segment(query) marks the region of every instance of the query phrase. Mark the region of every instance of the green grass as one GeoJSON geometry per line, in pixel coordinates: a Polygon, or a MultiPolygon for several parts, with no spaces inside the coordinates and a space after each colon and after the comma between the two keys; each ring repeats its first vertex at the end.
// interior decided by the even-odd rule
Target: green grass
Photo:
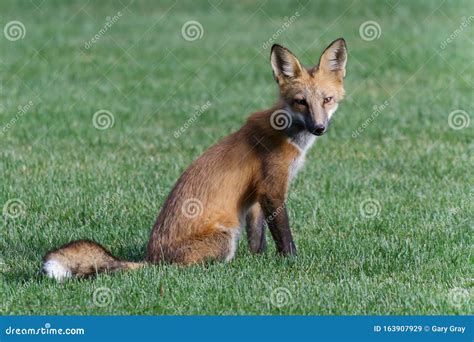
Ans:
{"type": "Polygon", "coordinates": [[[457,131],[448,126],[448,113],[463,109],[473,119],[474,50],[473,41],[474,22],[467,25],[444,50],[440,46],[474,10],[472,1],[405,1],[257,2],[186,1],[79,2],[0,1],[0,25],[19,19],[27,30],[24,38],[13,42],[0,35],[0,129],[11,123],[0,137],[0,208],[13,198],[23,201],[26,211],[15,220],[4,215],[0,223],[1,314],[468,314],[472,314],[473,276],[472,270],[473,218],[473,124],[457,131]],[[289,47],[307,66],[316,63],[323,48],[336,37],[345,36],[349,50],[346,84],[347,96],[334,117],[330,130],[309,152],[306,165],[290,188],[289,210],[292,228],[300,254],[294,259],[276,258],[272,241],[265,256],[250,255],[243,235],[234,261],[228,264],[218,263],[186,268],[160,265],[133,272],[99,276],[91,280],[72,280],[60,285],[38,274],[44,252],[76,238],[91,238],[107,246],[116,256],[136,260],[144,257],[149,232],[168,192],[182,171],[211,144],[240,127],[251,112],[270,107],[278,94],[269,63],[269,50],[261,46],[298,10],[299,17],[275,40],[289,47]],[[181,35],[182,25],[189,20],[199,20],[205,32],[200,40],[186,41],[181,35]],[[102,108],[114,113],[114,127],[101,131],[93,127],[92,115],[102,108]],[[381,37],[372,41],[361,40],[358,27],[371,19],[381,26],[381,37]],[[119,10],[123,14],[89,50],[83,47],[104,25],[106,16],[115,16],[119,10]],[[181,127],[206,100],[213,104],[177,139],[172,133],[181,127]],[[370,117],[374,106],[387,102],[388,106],[354,139],[353,133],[370,117]],[[371,198],[381,211],[374,217],[361,216],[360,205],[371,198]],[[109,302],[94,304],[93,292],[107,287],[109,302]],[[279,291],[290,299],[281,303],[272,300],[279,291]],[[22,116],[17,114],[18,106],[34,103],[22,116]]]}

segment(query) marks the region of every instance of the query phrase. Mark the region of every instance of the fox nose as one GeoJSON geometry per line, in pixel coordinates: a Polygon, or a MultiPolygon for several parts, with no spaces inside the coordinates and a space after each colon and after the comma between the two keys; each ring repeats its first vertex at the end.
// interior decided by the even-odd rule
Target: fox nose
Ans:
{"type": "Polygon", "coordinates": [[[325,125],[320,124],[316,124],[314,128],[312,133],[319,136],[325,133],[326,129],[325,125]]]}

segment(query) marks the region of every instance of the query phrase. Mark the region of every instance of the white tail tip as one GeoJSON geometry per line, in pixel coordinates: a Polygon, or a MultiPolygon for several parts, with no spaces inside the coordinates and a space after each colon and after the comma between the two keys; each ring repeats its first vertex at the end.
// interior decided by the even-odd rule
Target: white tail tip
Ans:
{"type": "Polygon", "coordinates": [[[56,260],[49,260],[44,263],[42,270],[49,277],[55,279],[60,282],[67,278],[73,277],[72,276],[72,274],[69,268],[68,268],[56,260]]]}

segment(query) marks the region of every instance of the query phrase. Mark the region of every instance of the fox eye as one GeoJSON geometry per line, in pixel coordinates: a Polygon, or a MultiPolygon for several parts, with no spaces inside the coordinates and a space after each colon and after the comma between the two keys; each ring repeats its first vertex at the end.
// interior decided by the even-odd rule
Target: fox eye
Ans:
{"type": "Polygon", "coordinates": [[[294,102],[301,105],[307,106],[307,103],[305,99],[297,98],[293,100],[295,101],[294,102]]]}
{"type": "Polygon", "coordinates": [[[323,101],[324,104],[326,104],[332,101],[333,99],[333,97],[325,97],[323,101]]]}

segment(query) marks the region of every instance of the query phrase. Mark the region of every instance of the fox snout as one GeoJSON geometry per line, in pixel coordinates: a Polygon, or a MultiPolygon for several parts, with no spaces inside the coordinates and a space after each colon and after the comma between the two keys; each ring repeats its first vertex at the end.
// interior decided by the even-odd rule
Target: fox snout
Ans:
{"type": "Polygon", "coordinates": [[[307,116],[305,122],[305,127],[307,131],[314,135],[319,136],[323,135],[327,130],[328,122],[328,120],[324,120],[326,121],[322,123],[316,123],[314,119],[313,120],[311,116],[307,116]]]}
{"type": "Polygon", "coordinates": [[[327,128],[326,125],[318,124],[319,125],[315,125],[312,131],[309,131],[313,134],[317,136],[321,136],[322,135],[326,132],[327,128]]]}

